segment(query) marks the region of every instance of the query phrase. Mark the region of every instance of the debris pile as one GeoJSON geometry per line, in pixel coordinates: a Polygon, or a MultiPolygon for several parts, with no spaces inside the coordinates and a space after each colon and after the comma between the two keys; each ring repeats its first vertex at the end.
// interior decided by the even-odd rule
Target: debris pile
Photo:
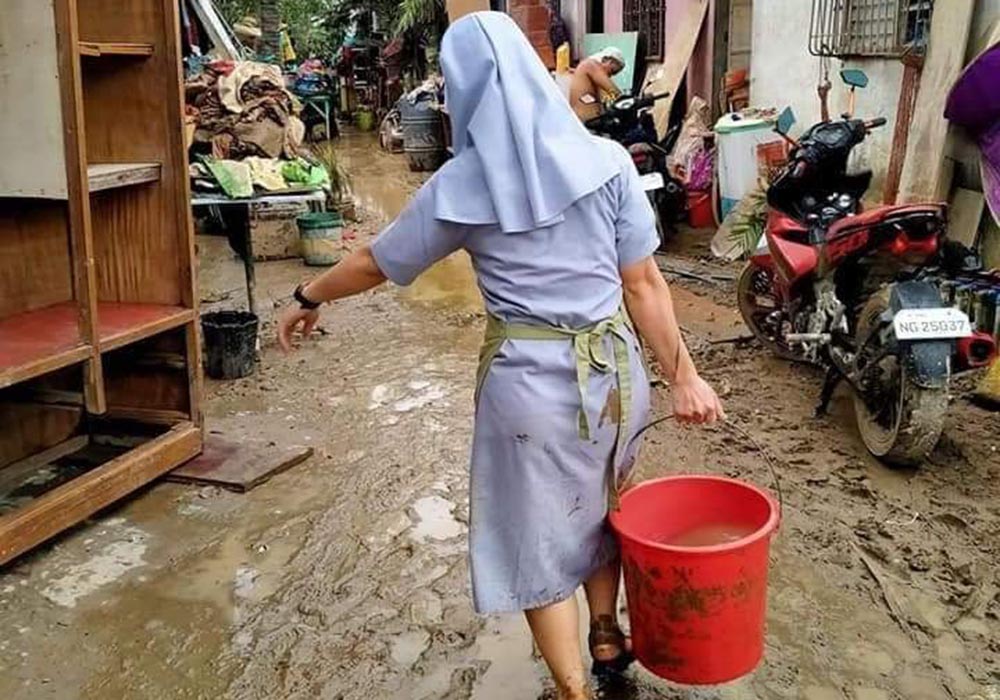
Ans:
{"type": "Polygon", "coordinates": [[[285,86],[284,77],[277,66],[249,61],[217,61],[204,64],[198,74],[188,79],[185,85],[187,113],[193,122],[191,175],[194,189],[200,191],[221,192],[230,197],[239,198],[252,197],[256,189],[267,192],[313,189],[330,185],[329,175],[323,166],[315,162],[303,145],[305,127],[300,117],[301,103],[285,86]]]}
{"type": "Polygon", "coordinates": [[[257,156],[271,158],[296,158],[304,136],[305,126],[298,116],[301,110],[300,102],[285,88],[283,75],[277,66],[248,61],[239,62],[217,61],[204,66],[204,71],[186,82],[186,101],[196,112],[196,127],[194,135],[194,149],[201,151],[208,145],[212,157],[222,159],[236,159],[247,156],[257,156]]]}

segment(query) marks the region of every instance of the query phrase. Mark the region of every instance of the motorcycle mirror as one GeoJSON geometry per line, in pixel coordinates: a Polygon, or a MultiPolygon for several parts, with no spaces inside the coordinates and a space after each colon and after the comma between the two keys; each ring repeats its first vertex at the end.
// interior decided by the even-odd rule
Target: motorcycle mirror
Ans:
{"type": "Polygon", "coordinates": [[[776,121],[774,128],[776,132],[785,137],[788,137],[792,127],[796,122],[796,118],[794,112],[791,107],[786,107],[779,115],[776,121]]]}
{"type": "Polygon", "coordinates": [[[843,69],[840,74],[843,82],[853,89],[858,88],[866,88],[869,82],[869,79],[866,73],[860,69],[843,69]]]}

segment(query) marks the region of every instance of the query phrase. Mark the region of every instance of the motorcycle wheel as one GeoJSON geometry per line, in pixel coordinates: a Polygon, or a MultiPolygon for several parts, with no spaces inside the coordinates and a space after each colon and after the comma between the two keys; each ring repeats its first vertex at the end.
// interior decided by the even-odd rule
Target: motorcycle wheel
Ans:
{"type": "Polygon", "coordinates": [[[780,303],[774,293],[772,271],[751,261],[744,267],[737,284],[738,306],[744,321],[753,334],[766,348],[779,357],[797,361],[804,361],[803,357],[781,339],[781,329],[780,324],[776,327],[768,317],[773,313],[780,310],[780,303]]]}
{"type": "MultiPolygon", "coordinates": [[[[868,397],[861,395],[860,389],[855,392],[854,402],[857,424],[864,444],[872,454],[887,463],[900,466],[913,466],[923,461],[935,447],[942,433],[948,405],[948,386],[929,388],[918,386],[895,356],[887,356],[879,361],[877,386],[870,388],[868,397]]],[[[859,348],[879,318],[889,307],[890,288],[887,287],[871,297],[862,310],[855,332],[859,348]]],[[[879,342],[875,338],[866,345],[874,355],[879,352],[879,342]]]]}

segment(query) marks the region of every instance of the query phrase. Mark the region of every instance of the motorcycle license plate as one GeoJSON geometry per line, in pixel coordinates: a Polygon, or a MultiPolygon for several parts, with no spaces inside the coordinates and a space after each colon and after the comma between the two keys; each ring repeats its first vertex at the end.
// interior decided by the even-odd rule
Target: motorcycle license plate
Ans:
{"type": "Polygon", "coordinates": [[[662,173],[654,172],[639,176],[642,184],[644,191],[652,191],[658,189],[663,188],[665,184],[662,173]]]}
{"type": "Polygon", "coordinates": [[[951,308],[933,308],[931,309],[903,309],[894,316],[893,322],[896,338],[902,340],[948,339],[968,337],[973,334],[969,317],[959,309],[951,308]]]}

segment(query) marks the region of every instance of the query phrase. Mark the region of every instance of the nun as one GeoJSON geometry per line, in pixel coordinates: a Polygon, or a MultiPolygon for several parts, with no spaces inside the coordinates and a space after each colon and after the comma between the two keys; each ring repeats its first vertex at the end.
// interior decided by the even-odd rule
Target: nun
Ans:
{"type": "Polygon", "coordinates": [[[504,13],[482,12],[465,16],[448,28],[440,52],[455,155],[417,192],[402,213],[374,241],[293,293],[298,304],[281,314],[277,336],[282,347],[290,351],[295,332],[307,337],[317,322],[319,305],[369,290],[389,280],[405,287],[435,262],[462,248],[470,255],[488,315],[476,383],[470,478],[470,563],[474,609],[483,614],[523,612],[563,700],[591,697],[580,645],[576,592],[582,585],[589,610],[591,670],[597,675],[622,673],[633,659],[630,644],[616,620],[621,560],[607,521],[609,507],[635,462],[638,433],[648,419],[650,392],[639,336],[655,356],[671,385],[674,418],[685,423],[708,423],[725,418],[717,394],[699,376],[681,336],[669,290],[652,257],[658,245],[654,215],[628,153],[619,145],[587,133],[519,28],[504,13]]]}

